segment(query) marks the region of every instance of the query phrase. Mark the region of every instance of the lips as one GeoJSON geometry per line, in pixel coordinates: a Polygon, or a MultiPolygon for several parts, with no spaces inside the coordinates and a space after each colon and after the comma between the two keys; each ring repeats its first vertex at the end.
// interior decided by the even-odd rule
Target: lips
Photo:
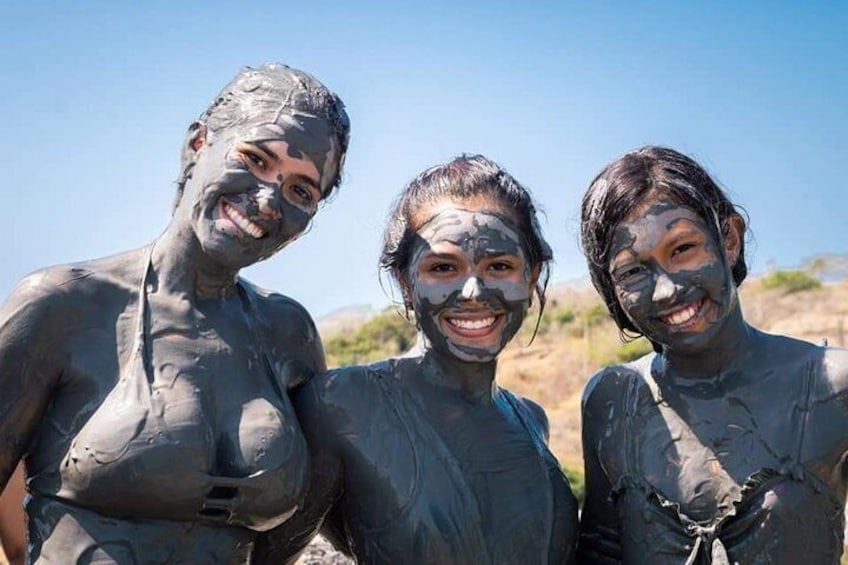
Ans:
{"type": "Polygon", "coordinates": [[[699,315],[703,311],[706,300],[702,298],[701,300],[683,305],[664,312],[657,318],[667,325],[675,327],[680,329],[684,329],[695,324],[700,317],[699,315]]]}
{"type": "Polygon", "coordinates": [[[222,200],[221,207],[222,214],[243,232],[256,239],[260,239],[266,235],[265,230],[251,220],[239,209],[225,200],[222,200]]]}

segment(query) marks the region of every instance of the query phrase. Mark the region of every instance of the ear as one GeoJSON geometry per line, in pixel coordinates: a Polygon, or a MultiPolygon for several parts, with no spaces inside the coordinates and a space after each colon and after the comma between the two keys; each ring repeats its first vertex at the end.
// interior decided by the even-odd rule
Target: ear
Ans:
{"type": "Polygon", "coordinates": [[[537,290],[537,285],[541,272],[541,265],[536,265],[531,272],[529,283],[530,289],[530,306],[532,306],[533,302],[534,291],[538,293],[541,297],[541,291],[537,290]]]}
{"type": "Polygon", "coordinates": [[[190,124],[182,149],[181,156],[182,172],[180,181],[184,182],[190,170],[190,166],[194,164],[197,153],[206,143],[207,127],[200,121],[190,124]]]}
{"type": "Polygon", "coordinates": [[[206,141],[207,128],[204,123],[198,121],[190,124],[186,137],[184,151],[188,153],[196,153],[205,145],[206,141]]]}
{"type": "Polygon", "coordinates": [[[541,265],[536,265],[533,269],[531,273],[530,283],[531,287],[535,287],[537,285],[541,272],[541,265]]]}
{"type": "Polygon", "coordinates": [[[739,257],[742,247],[745,230],[745,220],[737,213],[733,213],[728,220],[728,227],[727,232],[724,236],[723,241],[724,252],[728,262],[731,266],[735,265],[739,257]]]}
{"type": "Polygon", "coordinates": [[[409,306],[412,302],[412,297],[411,286],[406,275],[397,269],[393,269],[392,274],[400,287],[404,304],[409,306]]]}
{"type": "Polygon", "coordinates": [[[205,124],[199,121],[190,124],[181,152],[181,167],[180,174],[177,180],[177,189],[172,206],[172,214],[175,212],[181,200],[185,184],[190,175],[195,163],[197,152],[206,144],[206,136],[207,130],[205,124]]]}

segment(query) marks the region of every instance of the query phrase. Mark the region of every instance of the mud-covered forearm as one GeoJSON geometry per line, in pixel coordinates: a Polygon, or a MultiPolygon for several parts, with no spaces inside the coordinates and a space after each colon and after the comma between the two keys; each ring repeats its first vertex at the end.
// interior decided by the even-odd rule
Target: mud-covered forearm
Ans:
{"type": "MultiPolygon", "coordinates": [[[[251,562],[253,565],[269,564],[277,565],[285,563],[294,563],[310,542],[320,531],[325,517],[330,510],[336,497],[329,495],[331,488],[326,485],[316,484],[316,490],[320,489],[324,492],[309,492],[305,499],[304,505],[288,520],[280,526],[269,531],[260,534],[255,541],[251,562]]],[[[313,484],[321,482],[313,477],[313,484]]]]}
{"type": "Polygon", "coordinates": [[[604,480],[599,478],[597,473],[602,471],[596,467],[596,461],[586,463],[586,497],[581,517],[580,530],[577,549],[578,563],[584,564],[612,564],[621,562],[621,525],[616,511],[610,499],[610,491],[609,484],[604,480]]]}
{"type": "Polygon", "coordinates": [[[599,454],[597,437],[607,435],[603,430],[603,412],[598,410],[598,404],[605,407],[610,398],[616,397],[615,388],[608,388],[609,379],[605,384],[600,376],[590,382],[585,393],[583,405],[583,415],[582,445],[584,454],[585,498],[580,523],[577,552],[578,563],[606,565],[621,562],[621,525],[617,511],[612,501],[612,486],[599,454]]]}

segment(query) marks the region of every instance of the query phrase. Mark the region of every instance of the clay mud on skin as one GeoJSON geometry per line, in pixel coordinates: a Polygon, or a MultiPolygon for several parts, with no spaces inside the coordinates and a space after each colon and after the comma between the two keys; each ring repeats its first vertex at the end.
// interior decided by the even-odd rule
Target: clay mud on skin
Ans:
{"type": "Polygon", "coordinates": [[[212,108],[215,112],[206,116],[206,124],[212,132],[237,127],[247,136],[260,141],[268,139],[285,139],[300,152],[305,154],[316,166],[322,178],[322,193],[326,193],[335,182],[343,162],[343,148],[339,146],[338,140],[343,139],[346,145],[349,123],[345,114],[328,114],[328,108],[334,108],[338,104],[327,90],[309,75],[283,72],[273,74],[244,73],[224,88],[212,108]]]}
{"type": "Polygon", "coordinates": [[[271,255],[306,229],[315,209],[313,203],[295,202],[285,189],[297,175],[313,176],[314,185],[330,190],[338,178],[341,149],[347,142],[347,119],[340,101],[310,77],[277,65],[246,72],[262,85],[299,84],[298,91],[282,97],[272,88],[223,93],[204,116],[213,127],[192,126],[187,136],[176,208],[164,233],[150,245],[107,258],[47,268],[25,278],[0,309],[0,474],[3,485],[19,459],[25,457],[30,496],[27,502],[30,554],[33,563],[245,563],[257,533],[279,526],[294,513],[303,500],[310,466],[306,442],[289,398],[289,390],[326,368],[320,340],[309,314],[293,300],[255,286],[239,277],[239,269],[271,255]],[[259,178],[236,149],[242,144],[283,148],[266,178],[259,178]],[[246,218],[241,224],[220,217],[223,201],[246,218]],[[281,109],[299,116],[267,122],[285,114],[281,109]],[[304,116],[304,107],[327,123],[304,116]],[[249,101],[252,92],[264,95],[263,101],[249,101]],[[290,106],[295,101],[311,101],[310,107],[290,106]]]}
{"type": "Polygon", "coordinates": [[[282,563],[299,551],[317,529],[337,547],[363,564],[432,563],[447,565],[518,563],[572,564],[577,527],[577,504],[559,465],[546,446],[547,424],[540,407],[501,388],[495,382],[497,354],[513,335],[512,320],[504,327],[500,342],[489,349],[462,349],[443,335],[437,321],[439,313],[450,308],[462,309],[462,293],[472,293],[488,308],[507,311],[520,326],[529,300],[531,267],[526,265],[527,253],[512,223],[496,213],[449,209],[432,218],[417,233],[407,270],[409,286],[425,341],[420,351],[366,366],[338,368],[312,379],[294,395],[294,402],[310,447],[313,469],[305,505],[292,519],[258,539],[253,556],[254,565],[282,563]],[[521,283],[477,279],[475,273],[448,284],[428,284],[416,275],[431,246],[446,242],[456,245],[475,270],[479,262],[504,254],[520,257],[525,264],[521,283]]]}
{"type": "Polygon", "coordinates": [[[259,142],[278,139],[286,140],[289,144],[288,157],[298,159],[307,158],[314,163],[323,180],[320,189],[322,194],[329,192],[331,186],[335,179],[335,171],[339,170],[341,155],[340,149],[332,134],[331,127],[323,120],[313,116],[284,114],[279,117],[280,122],[272,122],[259,127],[252,128],[248,136],[259,142]]]}
{"type": "MultiPolygon", "coordinates": [[[[257,143],[257,139],[231,138],[227,142],[212,142],[200,150],[209,152],[197,160],[190,179],[203,179],[204,184],[198,188],[193,198],[186,189],[182,199],[192,198],[190,211],[197,230],[204,232],[211,239],[232,239],[232,234],[220,224],[228,224],[232,221],[222,217],[221,204],[222,199],[240,210],[248,220],[262,229],[264,233],[259,239],[247,233],[237,235],[238,245],[226,245],[227,261],[237,267],[246,266],[269,257],[297,238],[308,226],[314,211],[306,211],[288,201],[281,187],[287,179],[281,175],[278,184],[262,180],[249,171],[247,166],[233,155],[233,146],[239,142],[257,143]],[[233,254],[241,257],[234,261],[233,254]]],[[[205,252],[213,252],[208,247],[205,252]]]]}
{"type": "Polygon", "coordinates": [[[520,328],[529,305],[530,271],[518,232],[509,220],[497,214],[462,210],[450,210],[438,214],[425,223],[419,230],[415,240],[409,270],[415,312],[425,334],[436,348],[449,350],[465,361],[489,360],[496,356],[520,328]],[[478,264],[487,257],[505,254],[519,256],[524,264],[523,284],[505,280],[480,280],[476,275],[445,283],[423,284],[418,277],[421,260],[431,247],[441,242],[448,242],[460,248],[475,271],[478,264]],[[455,343],[442,332],[439,324],[440,316],[447,311],[463,311],[464,303],[472,297],[494,312],[502,312],[505,317],[499,344],[484,348],[472,347],[455,343]]]}
{"type": "Polygon", "coordinates": [[[708,322],[719,325],[730,312],[736,294],[729,269],[725,269],[723,249],[715,240],[713,233],[693,210],[677,204],[661,201],[650,206],[642,217],[632,222],[623,222],[615,228],[609,256],[614,259],[610,268],[611,279],[616,283],[618,299],[629,318],[643,334],[652,336],[655,341],[662,344],[695,347],[699,343],[712,338],[714,332],[677,332],[661,320],[661,316],[672,308],[706,299],[700,315],[716,317],[708,322]],[[712,259],[693,270],[668,271],[653,258],[643,259],[639,257],[658,246],[671,230],[682,222],[690,223],[700,234],[700,244],[712,259]]]}
{"type": "MultiPolygon", "coordinates": [[[[649,260],[641,265],[650,272],[633,288],[620,291],[619,300],[631,321],[653,342],[661,344],[661,351],[626,365],[608,367],[592,378],[583,395],[583,442],[586,465],[586,500],[581,516],[579,562],[590,564],[647,563],[662,565],[685,563],[817,563],[837,565],[842,549],[844,499],[848,486],[843,470],[848,443],[848,350],[825,348],[791,338],[762,333],[745,322],[731,277],[732,268],[713,232],[689,208],[660,203],[641,220],[619,224],[611,258],[623,251],[635,257],[662,243],[662,234],[673,226],[674,219],[686,216],[702,231],[714,260],[697,270],[666,273],[649,260]],[[681,337],[668,332],[655,318],[662,306],[650,304],[657,280],[666,276],[673,286],[672,296],[660,291],[655,298],[682,303],[705,296],[716,302],[716,319],[704,331],[681,337]]],[[[629,264],[617,261],[611,272],[615,284],[624,286],[629,264]]]]}

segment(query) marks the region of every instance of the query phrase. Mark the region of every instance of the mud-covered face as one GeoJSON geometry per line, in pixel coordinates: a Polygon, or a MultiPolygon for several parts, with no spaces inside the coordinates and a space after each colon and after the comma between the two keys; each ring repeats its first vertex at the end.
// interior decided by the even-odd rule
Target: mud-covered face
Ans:
{"type": "Polygon", "coordinates": [[[520,328],[528,308],[534,281],[518,229],[508,218],[494,212],[485,210],[471,211],[458,208],[447,208],[428,220],[417,232],[408,269],[408,292],[422,331],[433,348],[464,361],[481,362],[493,360],[520,328]]]}
{"type": "Polygon", "coordinates": [[[298,128],[283,120],[279,122],[233,127],[208,135],[196,155],[195,163],[175,215],[180,220],[189,223],[204,252],[222,265],[232,268],[241,268],[271,256],[302,233],[307,227],[323,194],[331,188],[327,185],[334,179],[339,156],[334,155],[334,139],[328,128],[319,121],[300,123],[298,128]]]}
{"type": "Polygon", "coordinates": [[[665,200],[654,200],[638,207],[614,231],[609,269],[617,297],[625,313],[638,330],[651,340],[675,350],[695,350],[708,343],[717,332],[736,302],[736,289],[722,247],[701,217],[690,208],[665,200]]]}

